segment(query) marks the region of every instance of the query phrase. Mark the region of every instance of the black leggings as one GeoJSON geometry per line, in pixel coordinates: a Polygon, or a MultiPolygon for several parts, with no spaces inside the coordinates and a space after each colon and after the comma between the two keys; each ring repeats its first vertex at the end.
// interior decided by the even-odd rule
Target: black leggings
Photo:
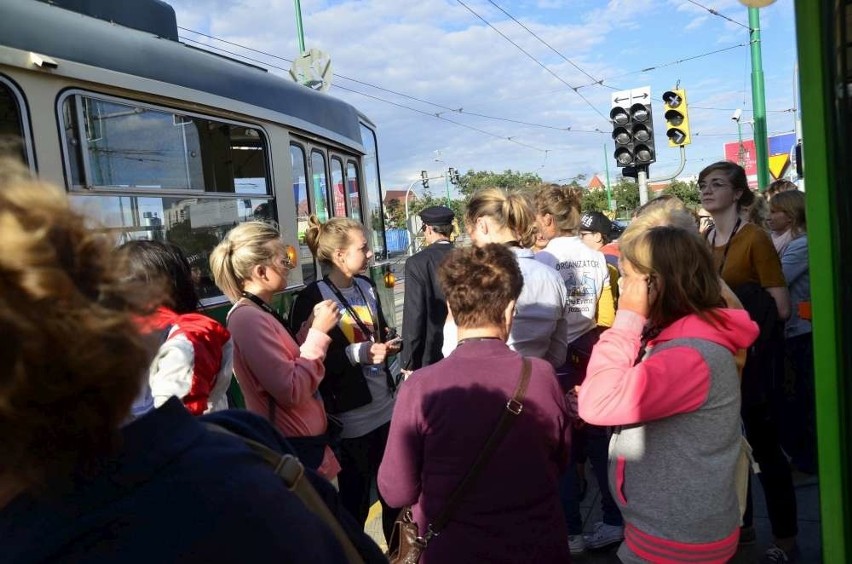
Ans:
{"type": "MultiPolygon", "coordinates": [[[[364,527],[368,516],[371,499],[371,491],[375,485],[378,469],[382,460],[387,440],[390,423],[386,423],[362,437],[340,440],[339,459],[342,469],[338,476],[341,503],[355,518],[364,527]]],[[[379,492],[378,497],[382,507],[382,523],[385,540],[389,542],[399,508],[389,508],[379,492]]]]}
{"type": "MultiPolygon", "coordinates": [[[[760,469],[759,477],[763,488],[773,535],[777,538],[789,538],[797,535],[797,505],[790,467],[787,459],[780,446],[776,425],[767,402],[751,406],[744,406],[742,413],[747,439],[752,446],[754,458],[760,469]]],[[[751,488],[749,486],[748,504],[743,519],[744,526],[753,526],[753,507],[751,488]]]]}

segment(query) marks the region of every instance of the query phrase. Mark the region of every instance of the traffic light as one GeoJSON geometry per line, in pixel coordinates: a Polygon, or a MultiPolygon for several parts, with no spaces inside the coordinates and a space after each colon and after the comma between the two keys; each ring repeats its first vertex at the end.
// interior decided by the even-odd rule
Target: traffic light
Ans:
{"type": "Polygon", "coordinates": [[[610,113],[613,129],[612,137],[615,143],[615,150],[614,155],[618,167],[643,166],[653,163],[656,159],[653,131],[653,120],[651,104],[640,101],[631,103],[639,98],[627,96],[623,98],[615,96],[613,100],[613,107],[610,113]]]}
{"type": "Polygon", "coordinates": [[[665,109],[666,133],[670,147],[677,147],[684,146],[691,143],[688,114],[687,101],[685,91],[681,89],[675,89],[664,93],[662,97],[665,109]]]}
{"type": "Polygon", "coordinates": [[[429,186],[429,175],[427,171],[422,169],[421,174],[421,182],[424,190],[428,190],[429,186]]]}

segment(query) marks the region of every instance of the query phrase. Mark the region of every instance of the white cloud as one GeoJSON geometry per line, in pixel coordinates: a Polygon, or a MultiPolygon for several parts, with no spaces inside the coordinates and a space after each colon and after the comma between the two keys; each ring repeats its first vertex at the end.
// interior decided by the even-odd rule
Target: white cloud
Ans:
{"type": "MultiPolygon", "coordinates": [[[[437,172],[443,168],[535,171],[546,179],[557,180],[604,170],[604,142],[612,153],[609,123],[596,112],[608,114],[612,89],[592,84],[590,76],[618,89],[651,85],[654,100],[659,167],[677,162],[677,152],[666,147],[659,95],[678,81],[689,91],[692,124],[700,133],[689,148],[688,174],[697,172],[703,160],[719,159],[725,134],[736,136],[728,111],[699,109],[743,107],[743,88],[749,91],[747,47],[664,67],[668,63],[749,40],[746,30],[683,0],[609,0],[522,0],[497,2],[571,62],[551,50],[485,0],[463,1],[571,86],[586,86],[579,90],[592,106],[455,1],[447,0],[302,0],[306,45],[331,53],[336,76],[330,93],[355,105],[378,125],[384,187],[406,186],[423,168],[437,172]],[[343,79],[347,76],[463,112],[453,112],[343,79]],[[476,117],[473,112],[519,121],[573,129],[569,132],[476,117]],[[431,114],[426,115],[336,88],[346,87],[431,114]],[[439,112],[447,119],[492,133],[503,140],[455,125],[430,115],[439,112]],[[506,141],[507,136],[548,153],[506,141]],[[443,163],[435,163],[433,150],[441,149],[443,163]]],[[[292,0],[173,0],[179,24],[292,60],[297,51],[292,0]]],[[[781,0],[763,13],[768,108],[792,106],[792,0],[781,0]]],[[[739,22],[747,22],[747,10],[736,0],[706,0],[702,3],[739,22]]],[[[792,122],[789,114],[769,114],[771,132],[777,123],[792,122]]],[[[248,55],[287,68],[290,64],[253,53],[248,55]]],[[[240,48],[217,44],[235,52],[240,48]]]]}

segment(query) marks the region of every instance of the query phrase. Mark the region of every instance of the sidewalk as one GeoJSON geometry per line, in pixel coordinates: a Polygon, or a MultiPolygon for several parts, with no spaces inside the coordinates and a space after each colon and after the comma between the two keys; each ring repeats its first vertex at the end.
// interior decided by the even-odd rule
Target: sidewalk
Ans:
{"type": "MultiPolygon", "coordinates": [[[[819,506],[819,488],[817,483],[801,482],[796,488],[799,530],[798,543],[801,553],[798,564],[821,564],[821,540],[819,506]]],[[[750,546],[741,547],[731,564],[750,564],[758,562],[761,556],[772,540],[771,530],[767,514],[763,491],[758,480],[754,480],[754,523],[757,534],[757,542],[750,546]]],[[[581,512],[584,518],[584,529],[590,533],[594,524],[601,519],[599,491],[592,474],[591,468],[587,467],[586,474],[590,478],[587,495],[581,505],[581,512]]],[[[380,506],[377,502],[371,509],[365,530],[384,551],[386,547],[381,527],[381,511],[380,506]]],[[[583,564],[600,564],[611,563],[616,564],[620,562],[616,555],[617,545],[607,550],[587,553],[573,558],[577,562],[583,564]]]]}

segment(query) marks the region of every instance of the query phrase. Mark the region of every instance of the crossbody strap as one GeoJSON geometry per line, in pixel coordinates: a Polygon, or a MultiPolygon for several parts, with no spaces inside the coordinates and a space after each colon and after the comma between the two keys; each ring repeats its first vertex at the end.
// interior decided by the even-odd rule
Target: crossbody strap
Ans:
{"type": "Polygon", "coordinates": [[[283,481],[288,488],[303,502],[307,509],[320,518],[331,531],[341,545],[349,564],[363,564],[364,561],[340,524],[337,518],[331,511],[305,475],[305,469],[301,462],[295,456],[278,452],[259,442],[241,435],[214,423],[204,423],[207,429],[214,432],[233,436],[239,439],[264,460],[283,481]]]}
{"type": "Polygon", "coordinates": [[[464,478],[456,488],[439,516],[427,527],[427,531],[423,538],[426,543],[433,537],[439,534],[449,521],[472,484],[502,440],[516,418],[523,410],[523,402],[531,374],[531,364],[529,359],[525,357],[522,360],[522,372],[517,386],[513,395],[507,402],[497,425],[464,478]]]}

